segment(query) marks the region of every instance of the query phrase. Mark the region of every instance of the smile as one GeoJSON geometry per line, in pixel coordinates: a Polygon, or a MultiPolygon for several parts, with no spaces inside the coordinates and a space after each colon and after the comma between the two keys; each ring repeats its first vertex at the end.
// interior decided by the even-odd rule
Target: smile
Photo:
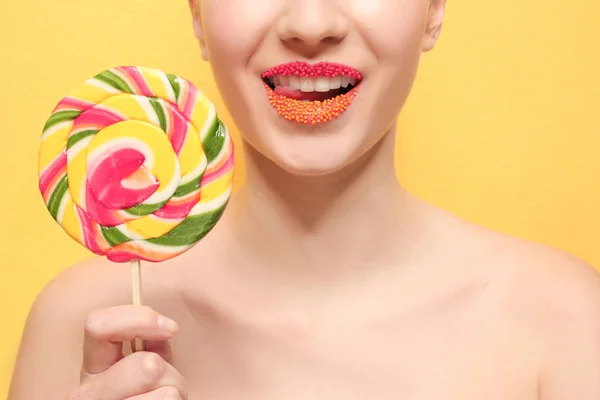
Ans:
{"type": "Polygon", "coordinates": [[[264,85],[270,104],[274,107],[278,114],[286,119],[297,123],[314,125],[331,121],[343,114],[349,108],[359,89],[362,76],[358,71],[351,67],[335,63],[323,62],[315,64],[310,64],[303,62],[294,62],[277,66],[268,70],[262,74],[264,85]]]}

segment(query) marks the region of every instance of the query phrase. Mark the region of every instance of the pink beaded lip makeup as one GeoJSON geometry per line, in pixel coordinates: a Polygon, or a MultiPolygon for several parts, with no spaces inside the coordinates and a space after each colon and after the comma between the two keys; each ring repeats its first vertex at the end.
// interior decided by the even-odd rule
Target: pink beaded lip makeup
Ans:
{"type": "Polygon", "coordinates": [[[350,106],[356,96],[359,89],[362,76],[359,71],[351,67],[337,63],[323,62],[312,64],[297,61],[273,67],[263,73],[262,77],[269,102],[281,116],[288,120],[303,124],[311,125],[329,122],[343,114],[350,106]]]}

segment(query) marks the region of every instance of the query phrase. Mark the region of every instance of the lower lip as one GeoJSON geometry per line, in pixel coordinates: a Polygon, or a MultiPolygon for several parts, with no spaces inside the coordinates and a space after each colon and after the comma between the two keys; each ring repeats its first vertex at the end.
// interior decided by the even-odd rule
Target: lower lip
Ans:
{"type": "Polygon", "coordinates": [[[286,119],[300,124],[313,125],[327,123],[337,118],[347,111],[357,94],[360,85],[354,88],[347,93],[337,96],[333,98],[321,101],[316,100],[312,101],[305,101],[289,98],[278,94],[273,91],[269,85],[263,83],[270,103],[279,115],[286,119]]]}

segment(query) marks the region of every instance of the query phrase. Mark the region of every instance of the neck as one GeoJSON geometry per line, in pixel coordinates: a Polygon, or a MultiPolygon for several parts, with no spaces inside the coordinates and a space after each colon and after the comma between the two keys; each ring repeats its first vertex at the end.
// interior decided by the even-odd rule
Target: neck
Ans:
{"type": "Polygon", "coordinates": [[[386,263],[385,256],[391,256],[398,246],[398,239],[403,227],[407,194],[399,184],[395,174],[394,161],[394,136],[393,129],[377,145],[355,162],[339,171],[325,176],[299,176],[291,174],[280,168],[249,146],[245,154],[247,165],[246,185],[232,200],[228,212],[231,221],[230,228],[243,249],[244,261],[263,266],[276,265],[277,269],[296,270],[306,274],[308,269],[332,273],[336,270],[364,269],[374,263],[386,263]]]}

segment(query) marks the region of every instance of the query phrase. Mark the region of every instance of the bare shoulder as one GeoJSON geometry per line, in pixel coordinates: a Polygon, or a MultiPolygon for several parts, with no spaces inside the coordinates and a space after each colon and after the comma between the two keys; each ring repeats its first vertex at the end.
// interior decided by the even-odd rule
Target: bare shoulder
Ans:
{"type": "MultiPolygon", "coordinates": [[[[37,298],[31,310],[29,320],[33,323],[38,320],[44,320],[57,313],[65,324],[81,324],[88,314],[94,310],[132,303],[132,286],[131,267],[129,263],[113,263],[102,257],[95,257],[65,269],[46,285],[37,298]]],[[[157,263],[142,262],[142,285],[143,303],[162,313],[171,314],[177,311],[181,312],[182,294],[189,286],[190,277],[202,266],[214,264],[211,242],[206,240],[184,254],[169,260],[157,263]]]]}
{"type": "Polygon", "coordinates": [[[124,266],[111,263],[103,258],[94,258],[77,264],[66,269],[60,273],[45,286],[38,296],[32,309],[34,313],[38,307],[46,311],[55,308],[71,310],[70,315],[78,314],[77,310],[85,313],[89,308],[106,307],[113,305],[123,298],[127,291],[127,285],[130,278],[124,266]]]}
{"type": "Polygon", "coordinates": [[[62,398],[79,384],[79,367],[81,363],[81,350],[85,321],[91,310],[107,306],[113,302],[118,301],[119,293],[123,291],[118,285],[120,272],[105,261],[95,259],[78,264],[65,270],[48,283],[38,295],[30,310],[22,337],[11,383],[9,399],[14,400],[42,398],[46,395],[52,398],[62,398]],[[58,362],[62,367],[55,368],[58,362]],[[30,385],[31,380],[37,385],[30,385]]]}
{"type": "Polygon", "coordinates": [[[494,289],[495,299],[531,320],[536,319],[542,322],[554,323],[561,318],[568,318],[574,314],[600,316],[600,272],[588,263],[572,255],[558,249],[491,230],[466,220],[439,208],[418,200],[416,204],[425,226],[427,237],[437,238],[433,245],[438,247],[440,253],[452,255],[461,260],[466,260],[467,271],[475,272],[478,277],[490,283],[488,287],[494,289]]]}
{"type": "MultiPolygon", "coordinates": [[[[64,398],[68,392],[77,387],[79,380],[79,370],[82,359],[81,351],[86,320],[92,312],[104,308],[132,303],[131,276],[129,265],[115,264],[101,258],[96,258],[78,264],[66,269],[49,282],[37,297],[30,311],[23,334],[14,371],[9,398],[13,400],[47,398],[64,398]],[[62,368],[55,368],[60,364],[62,368]]],[[[172,289],[169,280],[170,274],[165,273],[167,265],[144,269],[144,297],[152,306],[169,307],[172,289]]],[[[174,301],[172,307],[176,307],[174,301]]]]}
{"type": "Polygon", "coordinates": [[[510,319],[510,327],[527,333],[524,337],[528,338],[522,351],[535,357],[538,367],[538,391],[540,400],[554,400],[571,399],[590,400],[600,398],[600,273],[588,263],[572,255],[554,248],[475,227],[465,225],[464,237],[480,237],[476,243],[483,244],[476,265],[481,267],[490,283],[489,287],[496,313],[510,319]]]}
{"type": "Polygon", "coordinates": [[[435,232],[443,232],[445,247],[449,247],[470,255],[469,264],[489,281],[501,304],[511,308],[511,311],[530,321],[537,321],[540,329],[546,328],[548,335],[559,335],[566,330],[551,329],[556,325],[576,317],[580,319],[582,324],[589,323],[600,318],[600,272],[590,264],[573,255],[555,248],[494,231],[470,222],[438,209],[428,210],[433,217],[435,232]]]}
{"type": "Polygon", "coordinates": [[[568,253],[552,247],[494,231],[465,220],[442,210],[428,206],[427,212],[433,222],[431,231],[443,232],[445,247],[460,249],[462,253],[471,255],[472,263],[484,268],[496,282],[505,284],[514,296],[542,299],[550,311],[553,306],[556,312],[571,308],[579,310],[586,304],[592,308],[600,295],[600,272],[588,263],[568,253]]]}
{"type": "Polygon", "coordinates": [[[541,400],[558,400],[570,398],[584,400],[600,399],[600,275],[594,267],[578,258],[556,249],[511,238],[504,238],[500,247],[506,254],[499,256],[502,261],[497,267],[504,265],[505,269],[499,276],[508,277],[506,286],[510,295],[506,297],[513,313],[522,317],[521,321],[530,321],[530,326],[535,328],[529,348],[534,350],[538,355],[538,391],[541,400]]]}
{"type": "MultiPolygon", "coordinates": [[[[131,268],[129,263],[118,264],[98,257],[77,264],[64,270],[45,286],[38,296],[32,308],[30,318],[34,320],[58,312],[64,317],[62,322],[80,324],[92,310],[132,303],[131,274],[131,268]]],[[[160,308],[163,303],[175,298],[178,286],[173,278],[177,276],[171,272],[180,266],[179,259],[159,264],[142,263],[142,276],[144,300],[150,305],[160,308]]]]}
{"type": "Polygon", "coordinates": [[[567,318],[575,313],[600,313],[600,274],[592,265],[573,255],[552,247],[493,232],[487,232],[490,242],[489,250],[484,256],[493,273],[504,281],[517,302],[523,302],[528,299],[537,306],[544,306],[537,309],[539,321],[543,323],[546,318],[553,322],[558,318],[567,318]]]}

